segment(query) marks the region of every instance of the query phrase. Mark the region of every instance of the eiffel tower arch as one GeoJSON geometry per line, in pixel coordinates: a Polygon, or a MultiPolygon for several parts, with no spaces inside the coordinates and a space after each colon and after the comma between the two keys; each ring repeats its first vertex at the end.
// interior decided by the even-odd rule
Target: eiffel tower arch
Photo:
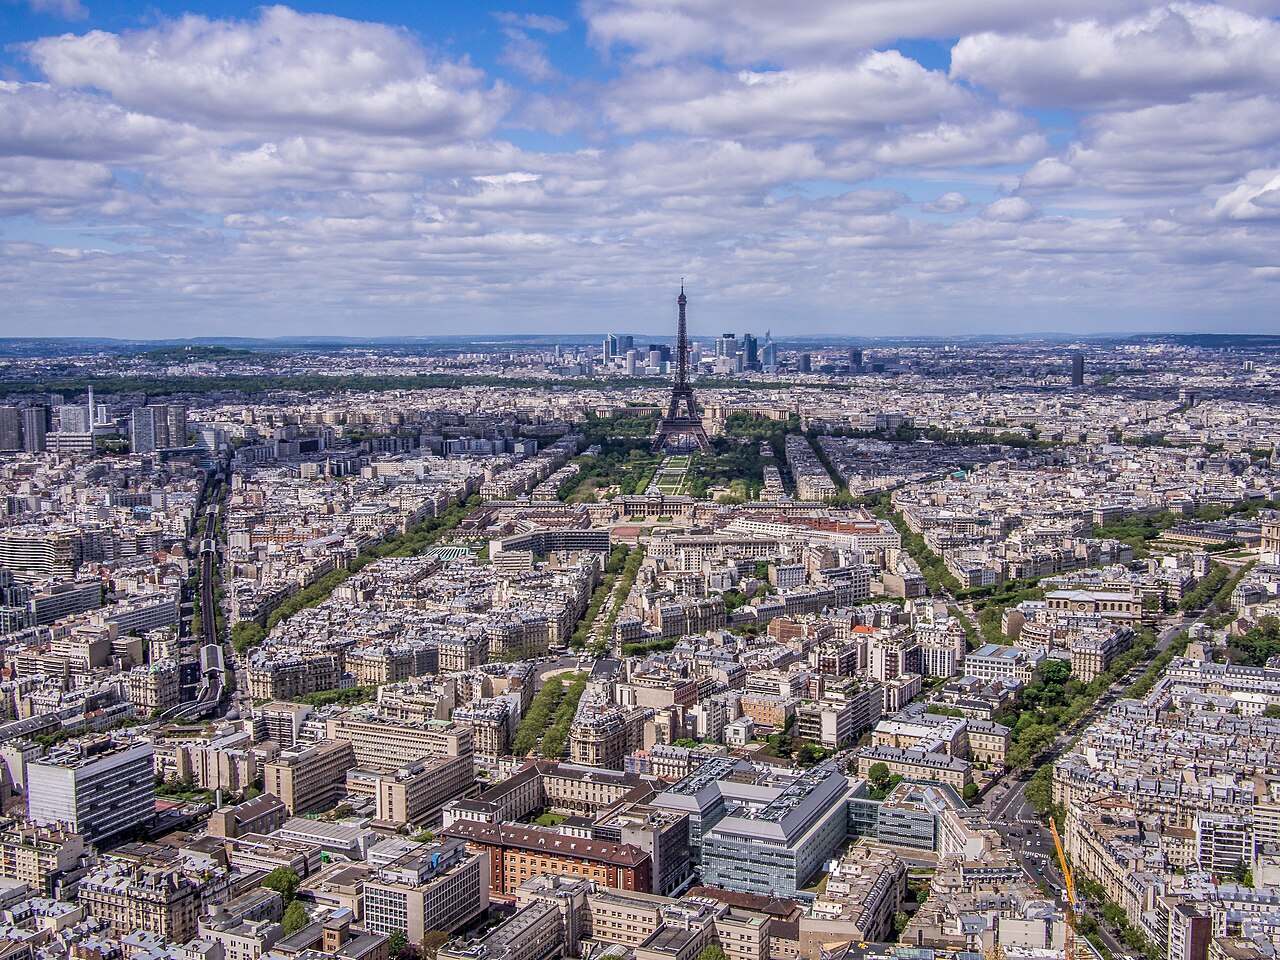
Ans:
{"type": "Polygon", "coordinates": [[[680,445],[689,446],[695,445],[703,452],[710,451],[711,445],[702,420],[698,413],[694,392],[688,380],[688,345],[686,321],[687,298],[682,285],[677,301],[679,309],[677,351],[677,373],[665,416],[658,423],[651,447],[652,453],[680,445]]]}

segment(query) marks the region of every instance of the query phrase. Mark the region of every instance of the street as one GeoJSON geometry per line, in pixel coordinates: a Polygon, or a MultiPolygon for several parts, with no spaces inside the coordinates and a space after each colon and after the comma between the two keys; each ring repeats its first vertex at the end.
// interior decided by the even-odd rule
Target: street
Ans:
{"type": "MultiPolygon", "coordinates": [[[[1003,838],[1028,875],[1034,879],[1042,877],[1053,892],[1063,899],[1064,883],[1047,820],[1037,812],[1025,795],[1025,788],[1031,774],[1043,764],[1052,764],[1070,745],[1078,734],[1124,695],[1142,674],[1155,656],[1168,649],[1175,638],[1195,623],[1199,618],[1183,614],[1162,629],[1147,658],[1118,679],[1081,718],[1074,727],[1063,730],[1026,770],[1008,774],[976,804],[1003,838]]],[[[1100,916],[1096,915],[1099,937],[1117,960],[1130,957],[1131,953],[1107,928],[1100,916]]],[[[1090,905],[1081,899],[1077,889],[1078,907],[1084,912],[1090,912],[1090,905]]]]}

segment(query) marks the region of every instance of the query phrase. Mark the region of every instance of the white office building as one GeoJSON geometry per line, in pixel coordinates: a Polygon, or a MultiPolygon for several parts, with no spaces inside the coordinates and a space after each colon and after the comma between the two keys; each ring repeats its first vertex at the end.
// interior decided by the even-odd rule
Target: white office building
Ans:
{"type": "Polygon", "coordinates": [[[153,747],[148,743],[115,745],[106,737],[71,742],[57,748],[45,757],[29,762],[27,769],[30,820],[41,825],[64,824],[94,842],[126,835],[141,825],[149,825],[154,817],[153,747]]]}

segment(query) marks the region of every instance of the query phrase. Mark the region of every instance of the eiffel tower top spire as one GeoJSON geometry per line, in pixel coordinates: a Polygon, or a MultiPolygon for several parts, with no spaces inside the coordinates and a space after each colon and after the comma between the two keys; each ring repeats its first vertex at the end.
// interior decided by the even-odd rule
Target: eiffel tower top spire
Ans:
{"type": "Polygon", "coordinates": [[[678,388],[684,388],[688,386],[688,373],[687,369],[688,351],[688,344],[686,318],[687,297],[685,296],[682,279],[680,294],[677,301],[679,306],[677,348],[677,373],[676,384],[678,388]]]}

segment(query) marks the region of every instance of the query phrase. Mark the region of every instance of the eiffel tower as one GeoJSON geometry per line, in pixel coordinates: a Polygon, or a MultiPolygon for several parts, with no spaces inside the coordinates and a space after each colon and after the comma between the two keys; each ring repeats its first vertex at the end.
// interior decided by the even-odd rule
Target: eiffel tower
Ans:
{"type": "Polygon", "coordinates": [[[698,413],[693,390],[688,380],[688,345],[686,323],[686,311],[687,299],[682,284],[678,298],[679,312],[677,351],[677,376],[672,391],[666,415],[659,421],[651,448],[652,452],[659,452],[678,441],[681,446],[695,444],[703,452],[709,451],[711,445],[701,418],[698,413]]]}

